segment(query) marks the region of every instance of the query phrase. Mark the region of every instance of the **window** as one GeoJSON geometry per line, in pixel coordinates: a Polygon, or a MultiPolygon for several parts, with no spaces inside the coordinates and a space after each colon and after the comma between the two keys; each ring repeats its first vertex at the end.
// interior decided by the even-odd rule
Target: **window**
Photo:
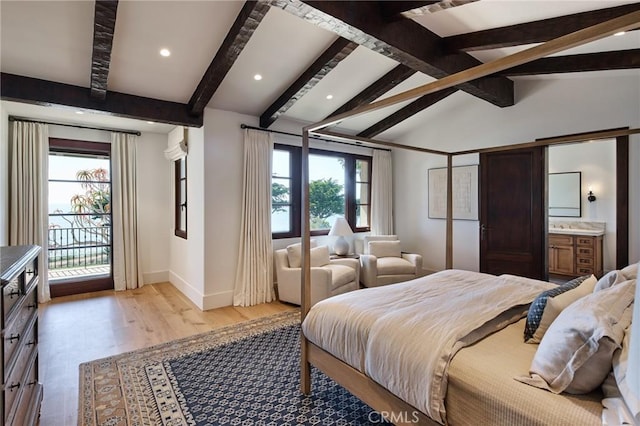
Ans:
{"type": "Polygon", "coordinates": [[[175,229],[175,235],[182,238],[187,239],[187,159],[185,157],[175,161],[175,197],[174,201],[175,229]]]}
{"type": "MultiPolygon", "coordinates": [[[[327,235],[336,217],[344,216],[353,230],[363,232],[369,230],[370,214],[369,203],[370,197],[371,157],[351,154],[311,149],[309,157],[309,188],[310,226],[312,235],[327,235]]],[[[302,183],[300,177],[301,149],[298,147],[276,144],[274,148],[272,172],[272,230],[273,238],[299,237],[301,233],[301,189],[302,183]]]]}
{"type": "Polygon", "coordinates": [[[111,208],[111,179],[110,144],[106,143],[50,138],[49,142],[48,173],[48,275],[52,297],[56,297],[109,289],[113,289],[112,269],[111,208]]]}

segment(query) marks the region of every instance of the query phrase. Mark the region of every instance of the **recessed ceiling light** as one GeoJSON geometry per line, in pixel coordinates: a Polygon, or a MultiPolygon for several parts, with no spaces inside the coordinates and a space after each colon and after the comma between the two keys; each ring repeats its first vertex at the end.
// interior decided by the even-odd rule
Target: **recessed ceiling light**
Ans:
{"type": "Polygon", "coordinates": [[[155,124],[155,122],[151,121],[147,121],[147,124],[155,124]]]}
{"type": "Polygon", "coordinates": [[[258,81],[262,80],[262,75],[259,74],[255,74],[253,78],[254,78],[254,80],[258,81]]]}
{"type": "Polygon", "coordinates": [[[326,99],[329,100],[333,99],[333,95],[330,94],[326,96],[326,99]]]}
{"type": "Polygon", "coordinates": [[[627,32],[623,31],[621,31],[616,33],[615,32],[614,36],[620,36],[625,34],[627,32]]]}
{"type": "Polygon", "coordinates": [[[164,57],[167,57],[171,55],[171,53],[168,49],[164,48],[160,50],[160,55],[164,57]]]}
{"type": "Polygon", "coordinates": [[[85,113],[82,111],[76,111],[76,114],[81,115],[85,113]]]}

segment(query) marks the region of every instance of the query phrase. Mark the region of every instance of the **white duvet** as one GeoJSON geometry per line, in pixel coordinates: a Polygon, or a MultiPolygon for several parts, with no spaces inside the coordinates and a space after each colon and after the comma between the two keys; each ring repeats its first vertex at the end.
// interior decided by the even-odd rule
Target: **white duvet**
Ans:
{"type": "Polygon", "coordinates": [[[519,319],[526,313],[526,307],[539,293],[554,286],[546,282],[508,275],[496,276],[467,271],[447,270],[407,282],[352,292],[329,298],[314,305],[302,325],[305,336],[313,343],[367,375],[400,398],[440,423],[444,423],[445,415],[444,399],[447,385],[447,367],[453,356],[458,350],[519,319]]]}

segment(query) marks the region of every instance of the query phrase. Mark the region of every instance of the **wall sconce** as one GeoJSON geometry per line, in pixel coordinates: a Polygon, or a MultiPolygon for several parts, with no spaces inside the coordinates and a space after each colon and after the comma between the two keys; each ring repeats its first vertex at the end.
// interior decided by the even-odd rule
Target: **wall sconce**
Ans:
{"type": "Polygon", "coordinates": [[[593,192],[591,187],[589,187],[589,191],[588,194],[587,199],[589,202],[593,202],[596,201],[596,197],[593,192]]]}

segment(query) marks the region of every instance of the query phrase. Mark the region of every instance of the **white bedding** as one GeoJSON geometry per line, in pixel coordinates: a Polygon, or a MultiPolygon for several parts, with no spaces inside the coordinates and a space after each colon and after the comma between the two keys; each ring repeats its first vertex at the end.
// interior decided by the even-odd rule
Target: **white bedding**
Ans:
{"type": "Polygon", "coordinates": [[[466,271],[447,270],[408,282],[351,292],[324,300],[312,307],[302,326],[305,336],[313,343],[367,375],[393,393],[440,423],[444,423],[445,415],[444,399],[447,385],[447,366],[457,350],[522,317],[527,309],[521,308],[514,312],[511,308],[528,304],[542,291],[554,287],[549,283],[509,275],[497,276],[466,271]]]}

